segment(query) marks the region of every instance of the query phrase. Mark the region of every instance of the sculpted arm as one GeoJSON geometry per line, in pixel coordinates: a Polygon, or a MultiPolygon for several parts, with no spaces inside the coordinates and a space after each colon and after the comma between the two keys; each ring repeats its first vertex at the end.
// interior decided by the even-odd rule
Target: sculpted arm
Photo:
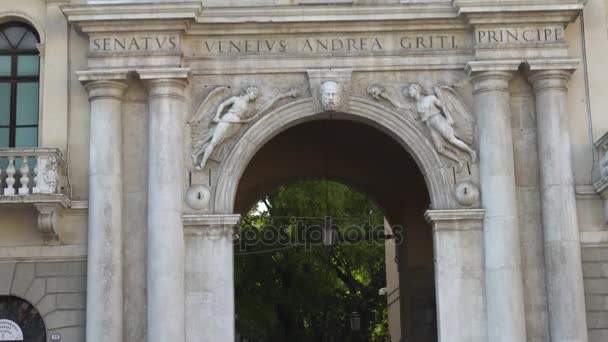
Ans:
{"type": "Polygon", "coordinates": [[[273,98],[264,104],[258,109],[256,114],[251,118],[248,120],[250,121],[263,114],[271,108],[274,104],[280,100],[285,98],[292,97],[294,98],[298,96],[298,91],[295,89],[290,89],[288,92],[282,93],[273,98]]]}
{"type": "Polygon", "coordinates": [[[235,102],[235,98],[233,97],[232,97],[227,100],[223,102],[219,105],[214,118],[213,121],[217,123],[221,121],[220,118],[224,110],[227,106],[231,105],[235,102]]]}

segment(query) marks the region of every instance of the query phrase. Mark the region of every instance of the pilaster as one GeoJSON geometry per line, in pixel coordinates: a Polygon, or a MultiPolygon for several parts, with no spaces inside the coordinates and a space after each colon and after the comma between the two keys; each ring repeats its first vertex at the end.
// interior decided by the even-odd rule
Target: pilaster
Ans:
{"type": "Polygon", "coordinates": [[[487,342],[487,327],[484,268],[483,231],[483,219],[485,211],[481,209],[470,210],[431,210],[426,212],[425,217],[432,224],[435,256],[435,273],[437,312],[439,325],[438,330],[439,342],[487,342]]]}
{"type": "Polygon", "coordinates": [[[186,342],[197,342],[234,341],[235,337],[234,321],[235,317],[234,300],[234,277],[233,242],[237,225],[240,220],[240,215],[183,215],[184,233],[186,241],[186,342]]]}

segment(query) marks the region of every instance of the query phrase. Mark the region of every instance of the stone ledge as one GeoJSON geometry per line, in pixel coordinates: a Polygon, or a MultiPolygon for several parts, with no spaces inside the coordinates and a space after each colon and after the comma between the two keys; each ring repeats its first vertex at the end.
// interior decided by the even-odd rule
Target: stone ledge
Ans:
{"type": "Polygon", "coordinates": [[[199,227],[218,226],[222,225],[235,226],[238,224],[241,218],[241,215],[215,215],[193,214],[183,214],[182,217],[184,227],[193,228],[199,227]]]}
{"type": "Polygon", "coordinates": [[[153,19],[157,20],[168,19],[181,19],[194,18],[202,12],[202,2],[196,2],[164,3],[120,3],[93,4],[65,5],[60,7],[70,23],[71,22],[109,20],[127,20],[131,19],[138,20],[153,19]]]}
{"type": "Polygon", "coordinates": [[[0,262],[11,261],[43,261],[47,262],[54,261],[67,261],[65,260],[81,261],[87,259],[87,245],[61,245],[59,246],[4,246],[0,248],[0,262]]]}
{"type": "Polygon", "coordinates": [[[433,225],[433,230],[437,232],[438,231],[483,231],[483,219],[485,215],[485,209],[460,209],[458,210],[430,210],[425,213],[425,219],[433,225]]]}
{"type": "Polygon", "coordinates": [[[476,0],[457,0],[454,5],[458,9],[459,13],[466,16],[471,24],[540,23],[554,22],[569,23],[574,21],[582,11],[584,5],[584,1],[578,0],[568,0],[556,1],[552,3],[532,3],[528,1],[496,2],[487,2],[476,0]]]}
{"type": "Polygon", "coordinates": [[[65,215],[73,214],[82,211],[87,210],[88,206],[88,202],[84,201],[76,201],[72,202],[65,194],[30,194],[28,195],[22,195],[0,196],[0,207],[7,207],[25,205],[31,205],[38,211],[37,226],[38,230],[44,235],[44,240],[47,245],[55,245],[60,244],[59,220],[65,215]]]}

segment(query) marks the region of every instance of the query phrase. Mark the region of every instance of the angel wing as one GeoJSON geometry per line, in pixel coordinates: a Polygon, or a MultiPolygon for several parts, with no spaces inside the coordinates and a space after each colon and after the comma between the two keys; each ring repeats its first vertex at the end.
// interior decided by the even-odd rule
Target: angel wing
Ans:
{"type": "Polygon", "coordinates": [[[198,108],[194,115],[189,119],[188,123],[191,124],[202,121],[209,113],[215,114],[214,112],[228,94],[228,88],[223,86],[215,89],[210,93],[198,108]]]}
{"type": "MultiPolygon", "coordinates": [[[[215,115],[215,112],[224,99],[230,95],[227,87],[222,86],[215,89],[210,93],[198,108],[197,110],[188,121],[191,129],[191,144],[193,152],[193,160],[196,165],[202,156],[203,153],[213,136],[214,130],[210,128],[211,121],[215,115]]],[[[213,154],[215,156],[222,152],[222,148],[218,148],[213,154]]]]}
{"type": "Polygon", "coordinates": [[[466,105],[461,96],[451,87],[442,85],[440,86],[435,86],[434,89],[437,97],[443,105],[446,116],[451,117],[453,121],[454,129],[456,136],[467,143],[472,145],[474,138],[474,127],[475,123],[471,112],[466,105]]]}

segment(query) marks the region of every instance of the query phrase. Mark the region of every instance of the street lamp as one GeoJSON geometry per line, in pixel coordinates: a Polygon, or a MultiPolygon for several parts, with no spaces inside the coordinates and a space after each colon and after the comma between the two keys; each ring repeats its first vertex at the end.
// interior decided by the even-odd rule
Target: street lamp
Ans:
{"type": "Polygon", "coordinates": [[[352,332],[353,331],[359,331],[360,329],[361,320],[360,315],[357,311],[354,311],[351,315],[350,320],[350,324],[352,332]]]}

